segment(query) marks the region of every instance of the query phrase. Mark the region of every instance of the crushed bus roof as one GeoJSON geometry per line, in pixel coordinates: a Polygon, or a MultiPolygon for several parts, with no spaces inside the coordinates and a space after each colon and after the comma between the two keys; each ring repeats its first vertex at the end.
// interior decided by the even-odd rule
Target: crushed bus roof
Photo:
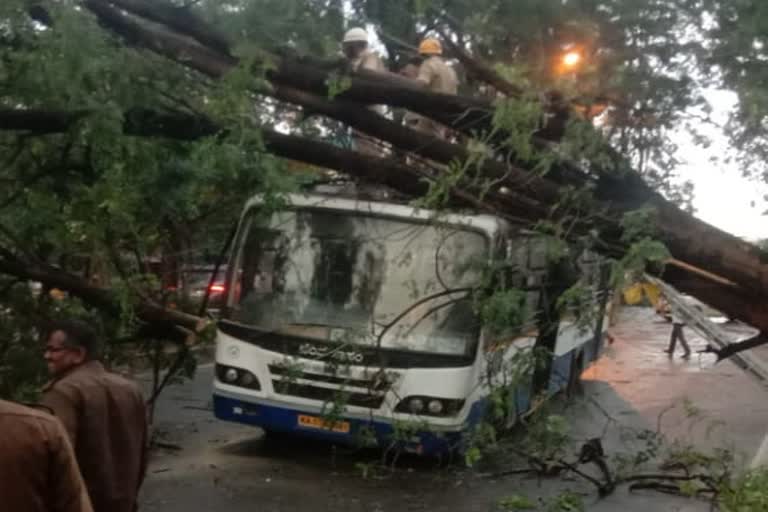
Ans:
{"type": "MultiPolygon", "coordinates": [[[[434,220],[435,222],[481,230],[493,237],[508,226],[505,220],[486,214],[458,213],[445,213],[417,207],[404,203],[395,202],[388,200],[372,200],[368,198],[357,198],[344,195],[313,192],[288,194],[286,198],[291,207],[306,208],[319,208],[333,210],[353,211],[383,216],[391,216],[403,218],[410,218],[424,222],[434,220]]],[[[246,212],[263,203],[263,196],[258,195],[251,198],[246,204],[246,212]]]]}

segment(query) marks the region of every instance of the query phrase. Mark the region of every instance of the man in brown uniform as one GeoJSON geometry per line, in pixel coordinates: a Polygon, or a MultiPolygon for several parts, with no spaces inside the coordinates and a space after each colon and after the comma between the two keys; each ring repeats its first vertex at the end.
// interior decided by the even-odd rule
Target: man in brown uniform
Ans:
{"type": "Polygon", "coordinates": [[[136,508],[137,494],[146,470],[147,421],[144,400],[137,385],[113,373],[107,372],[99,361],[94,359],[97,347],[95,334],[87,324],[72,321],[55,323],[50,329],[45,350],[45,359],[53,379],[45,389],[42,404],[50,408],[62,422],[68,433],[93,505],[95,512],[133,512],[136,508]]]}
{"type": "MultiPolygon", "coordinates": [[[[442,46],[439,41],[433,38],[428,38],[423,40],[419,46],[419,58],[420,62],[416,79],[420,83],[428,88],[431,92],[456,95],[458,90],[458,79],[455,71],[441,58],[442,52],[442,46]]],[[[447,129],[443,126],[430,119],[409,112],[405,119],[405,123],[409,126],[426,134],[442,138],[447,138],[447,129]]]]}
{"type": "Polygon", "coordinates": [[[93,512],[71,445],[60,422],[48,414],[0,399],[0,508],[14,512],[93,512]]]}

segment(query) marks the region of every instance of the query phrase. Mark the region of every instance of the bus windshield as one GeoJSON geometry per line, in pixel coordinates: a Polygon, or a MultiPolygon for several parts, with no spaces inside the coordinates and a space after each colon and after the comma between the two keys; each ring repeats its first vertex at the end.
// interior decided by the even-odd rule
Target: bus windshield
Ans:
{"type": "Polygon", "coordinates": [[[356,212],[300,209],[278,212],[265,222],[252,215],[240,240],[234,269],[230,274],[229,316],[234,322],[266,330],[325,341],[341,341],[390,349],[471,356],[475,351],[479,332],[479,321],[473,309],[472,288],[479,284],[480,275],[489,255],[489,241],[486,235],[468,229],[356,212]]]}

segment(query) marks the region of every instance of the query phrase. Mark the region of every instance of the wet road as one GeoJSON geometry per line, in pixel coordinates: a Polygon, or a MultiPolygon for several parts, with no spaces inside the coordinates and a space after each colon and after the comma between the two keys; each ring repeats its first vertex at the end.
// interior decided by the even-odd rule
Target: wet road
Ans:
{"type": "MultiPolygon", "coordinates": [[[[612,400],[620,400],[625,413],[639,416],[644,422],[655,426],[661,413],[663,430],[669,436],[696,442],[697,446],[713,447],[728,444],[745,457],[751,457],[766,434],[768,427],[768,390],[755,379],[727,360],[716,364],[713,354],[695,354],[706,347],[706,342],[689,329],[684,330],[694,355],[688,360],[681,358],[682,350],[678,345],[677,352],[672,358],[663,352],[667,345],[671,328],[668,323],[661,321],[648,309],[627,308],[623,313],[622,320],[611,331],[617,340],[615,344],[596,365],[586,372],[584,378],[597,386],[595,398],[605,405],[610,405],[612,400]],[[698,421],[689,418],[698,409],[698,421]],[[720,427],[712,430],[712,423],[721,423],[720,427]],[[689,400],[690,408],[682,405],[689,400]]],[[[737,340],[748,337],[753,331],[740,325],[723,327],[737,340]]],[[[755,357],[766,358],[767,352],[754,352],[755,357]]]]}
{"type": "MultiPolygon", "coordinates": [[[[493,511],[498,499],[519,493],[530,497],[553,495],[565,489],[585,493],[589,511],[605,512],[619,510],[626,512],[709,510],[701,503],[649,493],[631,495],[623,488],[606,499],[598,500],[588,485],[572,479],[542,480],[519,477],[488,478],[455,466],[438,466],[434,460],[404,459],[395,473],[381,478],[362,478],[365,464],[378,460],[375,453],[354,453],[324,444],[283,438],[263,438],[258,429],[215,421],[210,410],[210,387],[212,368],[203,366],[194,380],[167,390],[158,407],[155,424],[169,442],[182,448],[155,453],[142,494],[142,510],[170,512],[226,511],[295,512],[320,512],[493,511]]],[[[749,458],[761,442],[768,424],[768,403],[765,389],[728,361],[713,367],[713,356],[694,357],[688,361],[663,354],[670,327],[657,321],[648,310],[629,309],[622,313],[620,324],[611,330],[616,339],[599,362],[585,374],[585,393],[568,410],[575,438],[585,439],[601,435],[608,453],[632,452],[638,445],[627,436],[628,429],[655,428],[661,412],[663,430],[671,436],[695,441],[704,447],[729,446],[749,458]]],[[[693,350],[703,348],[705,342],[689,333],[693,350]]]]}

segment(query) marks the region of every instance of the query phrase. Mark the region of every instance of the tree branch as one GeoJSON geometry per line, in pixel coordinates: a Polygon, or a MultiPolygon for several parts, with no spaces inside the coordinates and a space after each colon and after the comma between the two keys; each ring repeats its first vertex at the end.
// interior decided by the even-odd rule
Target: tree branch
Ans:
{"type": "Polygon", "coordinates": [[[40,135],[65,132],[81,119],[87,116],[88,111],[63,111],[57,112],[37,110],[15,109],[0,109],[0,130],[10,130],[27,131],[40,135]]]}
{"type": "MultiPolygon", "coordinates": [[[[375,158],[329,144],[297,136],[287,135],[268,129],[263,129],[261,133],[266,149],[278,156],[322,167],[341,170],[371,182],[384,184],[412,196],[424,196],[429,190],[430,177],[394,159],[375,158]]],[[[162,113],[138,108],[125,112],[123,129],[126,135],[145,136],[161,136],[182,140],[192,140],[215,135],[226,135],[221,129],[209,119],[184,113],[162,113]]],[[[456,188],[451,192],[456,205],[476,208],[486,212],[501,215],[516,223],[539,219],[545,209],[530,199],[517,203],[515,197],[489,193],[484,201],[471,193],[472,187],[456,188]]],[[[72,116],[66,112],[56,111],[34,111],[24,110],[35,122],[28,121],[17,111],[6,117],[0,111],[0,129],[13,130],[38,130],[43,134],[52,133],[52,128],[45,123],[50,120],[52,125],[63,129],[67,128],[64,120],[74,121],[72,116]]]]}
{"type": "Polygon", "coordinates": [[[212,77],[220,78],[237,64],[237,60],[207,47],[193,42],[181,36],[149,27],[124,14],[105,0],[84,0],[84,6],[94,14],[103,26],[124,38],[128,44],[145,48],[176,61],[212,77]]]}
{"type": "Polygon", "coordinates": [[[456,57],[466,70],[478,80],[490,85],[498,91],[509,97],[520,97],[524,95],[524,91],[520,88],[515,86],[506,80],[494,70],[472,56],[453,42],[450,38],[443,35],[442,39],[443,43],[447,48],[450,55],[456,57]]]}
{"type": "MultiPolygon", "coordinates": [[[[364,70],[350,76],[349,87],[337,97],[369,104],[381,103],[408,109],[460,130],[470,131],[489,127],[493,107],[489,102],[473,98],[428,92],[422,85],[391,73],[380,73],[364,70]]],[[[176,34],[151,28],[122,13],[107,0],[85,0],[84,4],[106,28],[123,37],[130,44],[143,47],[213,78],[219,78],[239,64],[238,60],[201,45],[176,34]]],[[[346,74],[340,63],[319,62],[310,58],[294,58],[265,53],[262,58],[255,60],[256,72],[265,72],[268,79],[275,84],[286,85],[327,97],[329,93],[329,81],[333,73],[341,75],[346,74]]],[[[152,18],[160,18],[162,14],[154,13],[152,18]]]]}
{"type": "MultiPolygon", "coordinates": [[[[299,105],[309,110],[346,123],[357,129],[391,144],[401,150],[413,152],[425,158],[443,163],[458,162],[465,162],[471,159],[471,155],[465,148],[425,134],[393,122],[368,109],[360,108],[359,105],[341,100],[329,101],[319,96],[290,87],[280,86],[275,89],[274,94],[278,99],[299,105]]],[[[547,217],[549,208],[538,205],[529,197],[548,205],[554,204],[559,200],[560,194],[558,185],[534,176],[530,173],[511,164],[505,165],[490,159],[479,165],[482,176],[498,180],[498,185],[505,185],[515,191],[515,200],[521,204],[538,212],[541,217],[547,217]]]]}
{"type": "Polygon", "coordinates": [[[731,357],[738,353],[758,347],[763,345],[768,344],[768,337],[762,333],[759,334],[739,342],[729,344],[722,349],[708,345],[703,352],[716,354],[718,362],[731,357]]]}
{"type": "MultiPolygon", "coordinates": [[[[0,253],[0,272],[23,280],[40,282],[50,288],[56,288],[66,291],[93,306],[113,315],[118,315],[121,310],[120,302],[109,290],[93,286],[83,279],[46,264],[19,260],[8,251],[3,249],[0,253]]],[[[150,301],[146,301],[136,306],[136,315],[146,323],[171,326],[176,325],[195,331],[202,319],[179,311],[165,309],[150,301]]]]}
{"type": "MultiPolygon", "coordinates": [[[[166,137],[178,140],[196,140],[219,133],[220,128],[207,118],[179,112],[170,113],[141,108],[135,108],[124,112],[124,132],[128,135],[151,137],[166,137]]],[[[0,109],[0,130],[25,132],[37,135],[46,135],[68,131],[78,122],[96,112],[84,110],[72,112],[68,111],[24,109],[0,109]]]]}
{"type": "Polygon", "coordinates": [[[166,26],[180,33],[192,38],[201,44],[217,51],[226,56],[230,56],[230,44],[227,38],[195,15],[188,6],[179,7],[161,0],[154,0],[150,2],[145,0],[109,0],[112,4],[128,12],[166,26]]]}

